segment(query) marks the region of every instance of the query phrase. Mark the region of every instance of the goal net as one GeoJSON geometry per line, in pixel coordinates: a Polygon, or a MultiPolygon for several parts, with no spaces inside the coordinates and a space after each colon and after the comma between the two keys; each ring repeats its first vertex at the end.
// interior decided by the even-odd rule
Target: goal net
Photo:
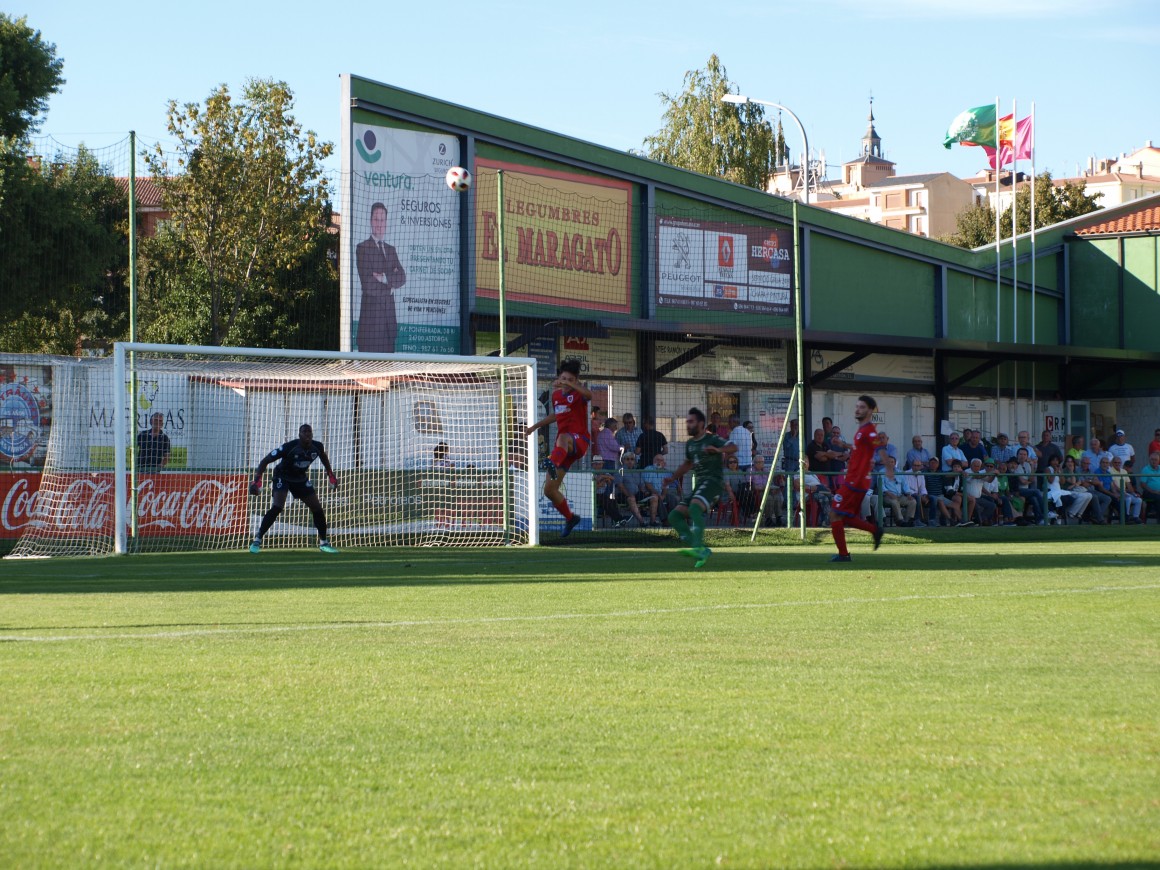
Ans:
{"type": "MultiPolygon", "coordinates": [[[[54,415],[40,488],[27,525],[12,554],[24,557],[243,548],[251,541],[271,503],[271,464],[261,494],[251,497],[247,489],[262,458],[297,436],[300,424],[309,424],[328,455],[340,486],[331,490],[320,461],[308,472],[325,510],[331,543],[338,547],[431,546],[477,546],[536,543],[535,502],[525,427],[534,407],[535,361],[523,358],[420,356],[117,344],[112,359],[63,361],[54,373],[54,415]]],[[[264,539],[263,548],[316,547],[318,538],[310,510],[292,497],[264,539]]]]}

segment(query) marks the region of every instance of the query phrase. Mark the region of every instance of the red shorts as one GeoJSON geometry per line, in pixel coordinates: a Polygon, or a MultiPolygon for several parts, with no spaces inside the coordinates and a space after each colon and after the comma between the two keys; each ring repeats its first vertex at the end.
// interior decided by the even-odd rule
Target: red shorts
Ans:
{"type": "Polygon", "coordinates": [[[586,454],[589,448],[589,440],[587,434],[564,432],[560,432],[557,437],[557,441],[561,435],[571,435],[573,443],[573,448],[562,462],[556,466],[565,471],[569,469],[572,465],[586,454]]]}
{"type": "Polygon", "coordinates": [[[844,483],[833,498],[831,508],[832,513],[847,517],[856,518],[861,515],[861,506],[867,491],[851,487],[848,483],[844,483]]]}

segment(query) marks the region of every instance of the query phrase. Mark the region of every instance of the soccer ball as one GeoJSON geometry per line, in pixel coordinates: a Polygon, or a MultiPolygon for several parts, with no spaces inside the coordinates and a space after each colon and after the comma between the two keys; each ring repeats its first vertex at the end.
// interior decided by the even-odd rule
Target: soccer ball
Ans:
{"type": "Polygon", "coordinates": [[[460,193],[464,192],[471,186],[472,178],[470,172],[465,168],[456,166],[449,169],[446,174],[445,179],[447,184],[452,190],[460,193]]]}

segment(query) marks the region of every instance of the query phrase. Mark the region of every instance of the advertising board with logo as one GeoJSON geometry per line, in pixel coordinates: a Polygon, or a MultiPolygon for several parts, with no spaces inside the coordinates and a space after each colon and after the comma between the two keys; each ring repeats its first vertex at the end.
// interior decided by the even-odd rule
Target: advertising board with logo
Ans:
{"type": "Polygon", "coordinates": [[[659,307],[681,308],[786,316],[792,314],[793,247],[792,230],[788,227],[757,226],[674,217],[658,217],[656,221],[657,246],[656,281],[656,300],[659,307]]]}
{"type": "Polygon", "coordinates": [[[638,373],[635,335],[628,332],[612,331],[607,338],[594,338],[570,336],[563,337],[560,360],[579,359],[581,370],[581,379],[586,380],[591,377],[635,378],[638,373]]]}
{"type": "Polygon", "coordinates": [[[445,184],[446,170],[460,164],[459,141],[455,136],[354,123],[351,128],[346,212],[342,224],[342,349],[370,352],[458,353],[460,348],[459,231],[461,196],[445,184]]]}
{"type": "Polygon", "coordinates": [[[486,160],[477,158],[475,188],[477,296],[497,299],[499,284],[499,255],[497,170],[504,169],[505,285],[507,301],[628,314],[632,313],[633,217],[633,186],[629,182],[486,160]]]}
{"type": "Polygon", "coordinates": [[[0,364],[0,468],[40,468],[44,465],[52,416],[52,366],[13,364],[0,364]]]}
{"type": "MultiPolygon", "coordinates": [[[[704,352],[668,374],[668,378],[698,380],[721,381],[732,383],[784,383],[787,379],[787,349],[783,346],[764,348],[751,348],[722,345],[704,352]]],[[[669,362],[696,347],[698,342],[665,339],[656,341],[656,361],[659,366],[669,362]]]]}
{"type": "MultiPolygon", "coordinates": [[[[111,537],[114,529],[114,474],[106,473],[53,475],[52,489],[41,489],[42,475],[29,473],[0,475],[0,538],[17,538],[31,528],[43,536],[64,537],[97,535],[111,537]]],[[[150,537],[225,535],[248,535],[247,474],[213,474],[162,473],[142,476],[138,481],[136,500],[139,536],[150,537]]]]}

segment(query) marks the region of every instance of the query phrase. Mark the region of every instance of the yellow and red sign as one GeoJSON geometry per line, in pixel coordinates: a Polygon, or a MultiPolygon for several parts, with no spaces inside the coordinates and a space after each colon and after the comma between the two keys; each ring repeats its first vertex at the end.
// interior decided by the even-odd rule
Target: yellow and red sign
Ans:
{"type": "Polygon", "coordinates": [[[628,182],[487,160],[476,160],[475,194],[477,295],[496,299],[499,287],[499,251],[497,170],[504,170],[505,287],[507,300],[631,314],[632,291],[633,185],[628,182]]]}

